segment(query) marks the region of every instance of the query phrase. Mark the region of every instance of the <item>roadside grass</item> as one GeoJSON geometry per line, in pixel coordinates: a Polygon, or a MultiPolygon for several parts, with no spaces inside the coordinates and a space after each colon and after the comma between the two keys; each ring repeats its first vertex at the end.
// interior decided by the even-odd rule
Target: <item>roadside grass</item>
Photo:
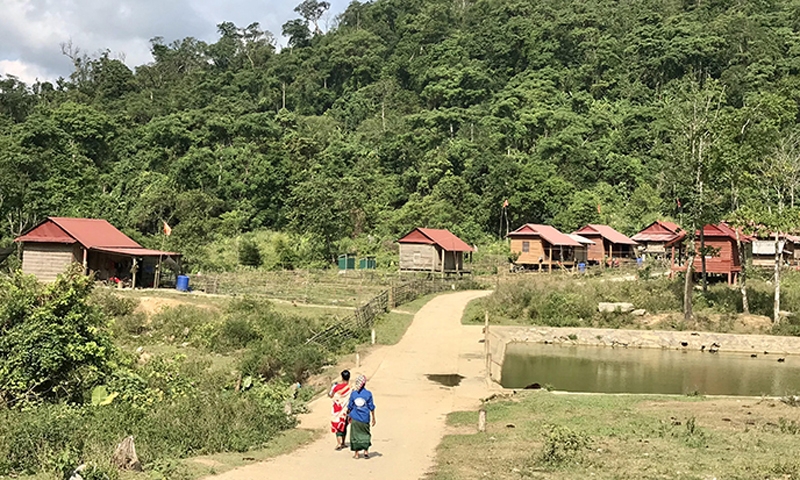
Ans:
{"type": "Polygon", "coordinates": [[[223,473],[233,469],[250,464],[264,461],[293,451],[312,442],[322,435],[322,431],[314,431],[303,429],[291,429],[283,432],[274,438],[264,447],[243,452],[229,452],[177,460],[166,461],[157,466],[158,470],[152,470],[144,472],[122,472],[119,480],[193,480],[223,473]]]}
{"type": "Polygon", "coordinates": [[[448,426],[457,433],[446,436],[438,448],[436,466],[427,480],[514,479],[534,478],[557,479],[677,478],[682,479],[720,478],[733,479],[773,478],[799,478],[800,462],[795,453],[800,433],[797,408],[772,399],[637,396],[627,395],[584,395],[523,392],[509,399],[486,403],[487,424],[486,433],[476,433],[477,412],[456,412],[448,416],[448,426]]]}

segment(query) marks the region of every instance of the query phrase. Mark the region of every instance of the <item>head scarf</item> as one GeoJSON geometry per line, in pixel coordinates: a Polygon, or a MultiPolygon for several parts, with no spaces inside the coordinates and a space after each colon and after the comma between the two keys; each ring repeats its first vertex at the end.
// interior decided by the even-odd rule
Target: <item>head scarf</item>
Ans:
{"type": "Polygon", "coordinates": [[[367,380],[365,376],[363,375],[359,375],[356,379],[354,385],[355,390],[360,391],[365,385],[367,380]]]}

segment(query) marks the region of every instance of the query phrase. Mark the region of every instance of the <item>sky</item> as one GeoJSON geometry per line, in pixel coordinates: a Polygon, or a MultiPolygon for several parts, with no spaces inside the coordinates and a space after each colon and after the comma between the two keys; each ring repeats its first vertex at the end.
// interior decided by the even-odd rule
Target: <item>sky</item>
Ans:
{"type": "MultiPolygon", "coordinates": [[[[149,49],[149,40],[159,35],[167,43],[190,36],[210,42],[217,40],[216,25],[228,20],[241,27],[257,22],[276,37],[279,45],[287,43],[280,35],[282,26],[286,21],[300,17],[292,10],[303,0],[4,0],[0,0],[0,76],[12,75],[29,84],[38,80],[49,81],[68,76],[72,70],[71,61],[61,53],[61,45],[68,42],[90,56],[109,49],[112,57],[122,59],[130,68],[153,61],[149,49]]],[[[328,0],[332,7],[320,23],[321,28],[333,24],[335,16],[343,11],[351,0],[328,0]]]]}

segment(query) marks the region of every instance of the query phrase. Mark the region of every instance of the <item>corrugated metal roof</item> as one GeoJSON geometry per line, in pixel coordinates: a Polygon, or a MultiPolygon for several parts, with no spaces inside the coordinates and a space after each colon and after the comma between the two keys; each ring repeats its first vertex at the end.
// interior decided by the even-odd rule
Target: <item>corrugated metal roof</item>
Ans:
{"type": "Polygon", "coordinates": [[[446,251],[463,252],[472,252],[474,249],[448,230],[440,229],[417,228],[402,238],[398,240],[398,243],[416,243],[435,244],[446,251]]]}
{"type": "Polygon", "coordinates": [[[15,240],[16,242],[31,243],[64,243],[69,244],[78,243],[87,249],[130,256],[154,256],[165,255],[176,256],[180,254],[146,249],[117,229],[106,220],[57,217],[49,217],[47,219],[15,240]]]}
{"type": "Polygon", "coordinates": [[[88,248],[107,247],[143,248],[139,244],[124,234],[105,220],[99,219],[70,218],[58,217],[49,217],[49,220],[55,223],[84,246],[88,248]]]}
{"type": "Polygon", "coordinates": [[[147,249],[145,248],[126,248],[104,247],[92,248],[92,250],[108,253],[117,254],[125,256],[147,257],[168,256],[181,256],[178,253],[147,249]]]}
{"type": "Polygon", "coordinates": [[[581,235],[599,235],[613,243],[618,244],[637,245],[636,242],[623,234],[606,225],[594,224],[589,224],[574,233],[581,235]]]}
{"type": "Polygon", "coordinates": [[[639,242],[671,242],[685,237],[685,232],[677,225],[671,222],[661,221],[656,221],[632,237],[632,240],[639,242]]]}
{"type": "Polygon", "coordinates": [[[537,235],[550,244],[556,246],[580,247],[581,243],[551,226],[539,224],[526,224],[513,231],[508,234],[509,237],[531,235],[537,235]]]}
{"type": "Polygon", "coordinates": [[[569,237],[578,242],[582,244],[589,245],[593,245],[596,243],[595,242],[580,235],[576,234],[568,234],[569,237]]]}

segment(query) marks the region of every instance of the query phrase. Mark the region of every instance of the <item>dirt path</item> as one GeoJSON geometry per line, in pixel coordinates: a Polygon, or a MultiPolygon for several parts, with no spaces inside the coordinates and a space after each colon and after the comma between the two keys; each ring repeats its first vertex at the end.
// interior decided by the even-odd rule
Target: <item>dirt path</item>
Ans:
{"type": "MultiPolygon", "coordinates": [[[[334,452],[335,440],[331,434],[291,454],[278,457],[270,461],[246,466],[211,478],[222,480],[265,480],[272,479],[313,480],[327,478],[335,471],[337,477],[412,480],[418,480],[432,467],[436,448],[445,433],[445,416],[452,411],[478,407],[480,398],[487,395],[489,387],[484,378],[483,336],[481,327],[462,326],[460,322],[464,307],[471,300],[489,293],[470,291],[439,296],[430,301],[417,313],[411,326],[399,344],[378,349],[362,362],[362,367],[352,373],[365,373],[369,379],[367,386],[375,396],[377,424],[373,429],[373,444],[371,459],[353,460],[349,451],[334,452]],[[428,374],[459,374],[465,377],[457,387],[448,388],[427,379],[428,374]]],[[[325,397],[310,404],[311,412],[301,418],[301,428],[329,428],[330,401],[325,397]]]]}

